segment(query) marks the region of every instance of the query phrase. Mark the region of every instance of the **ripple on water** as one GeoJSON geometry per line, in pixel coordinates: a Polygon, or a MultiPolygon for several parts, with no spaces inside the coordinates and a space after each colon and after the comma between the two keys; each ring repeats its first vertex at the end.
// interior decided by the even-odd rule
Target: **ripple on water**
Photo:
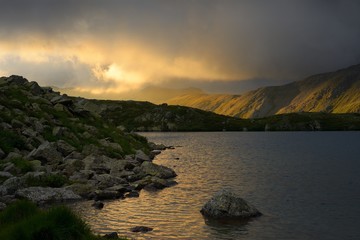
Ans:
{"type": "Polygon", "coordinates": [[[360,151],[359,141],[360,133],[356,132],[311,133],[248,133],[146,133],[152,142],[183,146],[172,150],[166,150],[155,159],[156,163],[174,168],[178,175],[176,179],[179,185],[156,192],[141,191],[140,197],[105,202],[105,207],[101,210],[96,210],[91,207],[91,202],[83,202],[72,205],[86,220],[96,232],[104,234],[112,231],[138,239],[356,239],[360,234],[358,227],[360,220],[360,208],[358,202],[360,198],[360,162],[358,158],[360,151]],[[205,222],[199,211],[204,203],[218,190],[225,186],[230,187],[262,211],[265,215],[245,224],[205,222]],[[146,233],[131,233],[129,229],[139,225],[153,227],[154,231],[146,233]],[[344,231],[335,230],[340,228],[344,231]]]}

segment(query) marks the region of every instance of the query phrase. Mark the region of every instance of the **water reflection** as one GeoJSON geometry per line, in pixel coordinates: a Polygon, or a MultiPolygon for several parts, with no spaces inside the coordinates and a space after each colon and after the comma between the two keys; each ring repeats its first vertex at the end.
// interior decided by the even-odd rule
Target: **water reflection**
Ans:
{"type": "Polygon", "coordinates": [[[93,209],[90,202],[76,203],[74,207],[90,224],[93,230],[99,233],[117,232],[137,239],[352,239],[360,234],[357,226],[360,221],[360,210],[358,203],[360,196],[360,164],[357,160],[360,150],[357,141],[360,137],[360,133],[190,133],[147,133],[152,141],[168,145],[181,146],[172,150],[166,150],[155,159],[156,163],[174,168],[178,175],[176,179],[178,185],[156,192],[141,191],[140,197],[106,202],[102,210],[93,209]],[[260,210],[264,215],[244,224],[232,222],[221,223],[205,220],[200,213],[201,207],[213,194],[224,186],[230,187],[260,210]],[[129,228],[142,225],[154,228],[152,232],[144,233],[131,233],[129,228]],[[340,226],[347,231],[336,231],[332,226],[340,226]]]}

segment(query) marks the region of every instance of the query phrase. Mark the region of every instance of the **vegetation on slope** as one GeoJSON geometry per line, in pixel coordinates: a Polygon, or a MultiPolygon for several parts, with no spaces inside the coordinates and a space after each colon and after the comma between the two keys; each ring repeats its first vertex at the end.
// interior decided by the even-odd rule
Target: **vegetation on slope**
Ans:
{"type": "Polygon", "coordinates": [[[257,118],[279,114],[299,112],[316,112],[339,113],[360,113],[360,65],[356,65],[335,72],[320,74],[308,77],[304,80],[280,86],[265,87],[239,95],[215,94],[207,94],[203,93],[189,94],[182,95],[169,100],[169,104],[188,106],[197,108],[225,115],[244,118],[257,118]]]}
{"type": "Polygon", "coordinates": [[[80,218],[68,208],[63,206],[58,206],[43,210],[38,208],[35,204],[27,201],[17,201],[7,207],[4,211],[0,212],[0,239],[15,240],[56,240],[94,240],[105,239],[92,233],[91,232],[89,226],[80,218]]]}

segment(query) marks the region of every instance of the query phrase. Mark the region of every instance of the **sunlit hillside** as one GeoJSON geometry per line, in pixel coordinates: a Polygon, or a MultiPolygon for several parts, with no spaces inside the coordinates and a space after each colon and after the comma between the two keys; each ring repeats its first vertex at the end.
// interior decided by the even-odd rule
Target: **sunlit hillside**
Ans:
{"type": "Polygon", "coordinates": [[[268,116],[276,114],[296,112],[317,112],[340,113],[360,112],[360,65],[356,65],[348,68],[333,72],[315,75],[307,78],[303,80],[280,86],[276,86],[260,88],[256,90],[248,92],[242,95],[214,95],[202,93],[194,94],[188,94],[176,97],[168,101],[168,104],[188,106],[210,111],[221,114],[245,118],[252,118],[268,116]]]}

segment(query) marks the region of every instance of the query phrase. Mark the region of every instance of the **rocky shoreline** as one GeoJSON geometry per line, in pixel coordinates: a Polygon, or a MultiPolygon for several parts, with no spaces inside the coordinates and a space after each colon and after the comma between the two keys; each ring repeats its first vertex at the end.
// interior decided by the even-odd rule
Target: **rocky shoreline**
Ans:
{"type": "Polygon", "coordinates": [[[120,128],[93,112],[86,110],[83,106],[89,104],[88,100],[81,98],[70,98],[65,95],[61,95],[50,88],[42,88],[35,82],[30,82],[20,76],[11,76],[7,78],[0,78],[0,202],[0,208],[4,208],[10,203],[18,199],[27,199],[40,205],[53,203],[87,199],[99,200],[114,199],[139,196],[139,191],[144,188],[154,191],[172,186],[177,183],[172,179],[177,176],[174,171],[167,167],[158,165],[152,162],[154,156],[167,148],[163,145],[157,145],[134,133],[126,133],[120,128]]]}

